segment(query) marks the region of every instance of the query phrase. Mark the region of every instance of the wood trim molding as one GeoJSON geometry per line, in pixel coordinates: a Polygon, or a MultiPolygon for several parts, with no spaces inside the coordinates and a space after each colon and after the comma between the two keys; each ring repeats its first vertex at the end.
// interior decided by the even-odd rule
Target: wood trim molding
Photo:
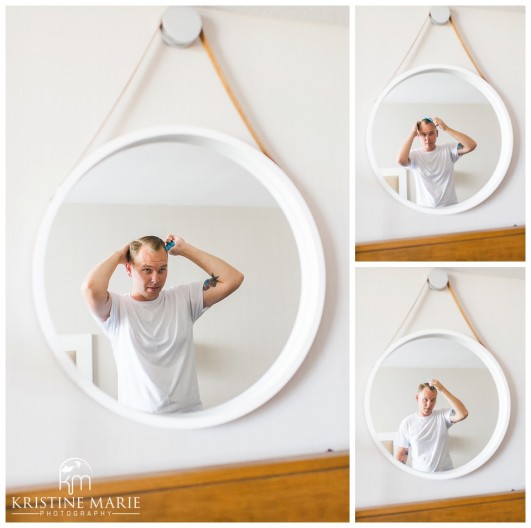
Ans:
{"type": "Polygon", "coordinates": [[[362,509],[356,510],[356,522],[525,522],[525,491],[513,491],[505,493],[415,503],[362,509]]]}
{"type": "Polygon", "coordinates": [[[355,250],[356,261],[525,261],[525,227],[519,227],[515,227],[468,232],[434,236],[409,238],[357,244],[355,250]]]}
{"type": "Polygon", "coordinates": [[[14,522],[200,522],[349,522],[349,453],[328,453],[320,456],[242,464],[94,481],[88,489],[78,490],[71,496],[64,487],[60,491],[58,485],[37,489],[9,490],[6,497],[6,521],[14,522]]]}

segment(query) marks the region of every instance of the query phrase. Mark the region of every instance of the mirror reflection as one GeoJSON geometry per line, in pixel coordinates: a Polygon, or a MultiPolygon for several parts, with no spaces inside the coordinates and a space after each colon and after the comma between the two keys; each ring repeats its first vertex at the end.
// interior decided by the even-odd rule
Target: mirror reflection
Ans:
{"type": "Polygon", "coordinates": [[[400,197],[412,203],[429,208],[447,207],[464,201],[476,195],[487,183],[495,172],[501,153],[502,143],[500,123],[492,104],[479,89],[460,76],[442,71],[425,71],[406,78],[391,89],[383,99],[375,112],[372,133],[369,141],[381,181],[400,197]]]}
{"type": "MultiPolygon", "coordinates": [[[[114,398],[118,397],[118,373],[110,342],[89,312],[80,293],[80,286],[90,270],[119,249],[142,236],[154,235],[165,241],[169,234],[229,264],[245,276],[242,286],[218,303],[214,303],[194,324],[193,337],[199,393],[203,408],[209,408],[234,398],[253,385],[274,363],[288,339],[297,313],[300,294],[299,257],[291,229],[281,209],[271,195],[253,175],[222,154],[201,145],[174,141],[156,141],[125,149],[111,155],[89,170],[69,193],[54,219],[44,260],[46,293],[55,332],[63,344],[65,351],[76,364],[79,375],[91,380],[97,388],[114,398]]],[[[178,254],[180,243],[168,255],[165,288],[192,283],[203,284],[212,277],[193,261],[178,254]]],[[[132,293],[131,270],[121,263],[110,278],[109,290],[119,295],[132,293]]],[[[208,289],[208,295],[220,291],[219,285],[208,289]]]]}
{"type": "Polygon", "coordinates": [[[455,469],[468,463],[483,451],[493,435],[498,420],[499,402],[495,380],[484,362],[472,351],[459,342],[436,336],[428,336],[406,342],[391,353],[380,366],[374,377],[369,398],[370,417],[373,423],[377,438],[389,458],[399,461],[416,471],[430,473],[455,469]]]}

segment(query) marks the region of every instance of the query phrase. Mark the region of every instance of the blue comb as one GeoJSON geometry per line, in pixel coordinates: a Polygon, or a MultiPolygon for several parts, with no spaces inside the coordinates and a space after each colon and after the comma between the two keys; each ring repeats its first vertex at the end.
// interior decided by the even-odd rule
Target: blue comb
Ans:
{"type": "Polygon", "coordinates": [[[171,241],[165,246],[165,250],[168,252],[175,244],[175,242],[174,241],[171,241]]]}
{"type": "Polygon", "coordinates": [[[431,118],[427,116],[423,116],[423,119],[427,120],[433,123],[433,122],[432,118],[431,118]]]}

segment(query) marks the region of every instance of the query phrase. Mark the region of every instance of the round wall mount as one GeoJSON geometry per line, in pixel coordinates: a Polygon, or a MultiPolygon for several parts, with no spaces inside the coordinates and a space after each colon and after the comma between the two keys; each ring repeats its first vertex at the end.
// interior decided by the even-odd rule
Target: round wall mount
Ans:
{"type": "Polygon", "coordinates": [[[186,47],[190,45],[197,39],[201,32],[202,28],[201,19],[198,13],[193,8],[187,7],[169,7],[164,13],[162,17],[161,26],[162,36],[165,43],[174,47],[186,47]]]}
{"type": "Polygon", "coordinates": [[[439,269],[434,269],[429,273],[428,277],[428,281],[430,289],[435,290],[441,290],[445,289],[448,284],[448,275],[443,270],[439,269]]]}
{"type": "Polygon", "coordinates": [[[451,15],[449,7],[438,6],[436,7],[432,7],[430,11],[430,18],[432,23],[438,25],[445,25],[449,20],[451,15]]]}

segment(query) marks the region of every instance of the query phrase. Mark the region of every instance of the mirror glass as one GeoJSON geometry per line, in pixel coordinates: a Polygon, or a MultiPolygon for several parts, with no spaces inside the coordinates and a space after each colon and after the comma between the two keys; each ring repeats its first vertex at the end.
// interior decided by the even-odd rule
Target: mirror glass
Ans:
{"type": "MultiPolygon", "coordinates": [[[[462,211],[474,206],[487,198],[499,184],[504,176],[512,154],[512,129],[507,111],[501,100],[492,87],[476,74],[453,67],[433,66],[410,71],[402,75],[389,85],[377,101],[370,118],[367,140],[370,161],[375,173],[387,192],[404,204],[427,213],[448,214],[462,211]],[[476,141],[477,147],[471,152],[460,157],[454,166],[454,181],[458,204],[434,208],[417,205],[415,181],[411,169],[399,165],[397,161],[398,152],[416,123],[425,116],[441,118],[447,126],[469,136],[476,141]]],[[[457,142],[448,132],[438,129],[437,145],[457,142]]],[[[421,148],[420,139],[413,140],[412,149],[421,148]]]]}
{"type": "MultiPolygon", "coordinates": [[[[316,271],[321,295],[324,281],[319,242],[312,219],[294,188],[277,166],[255,149],[226,136],[204,130],[169,133],[147,131],[119,139],[96,154],[68,180],[54,199],[42,236],[47,240],[36,281],[42,287],[46,310],[44,325],[68,370],[91,393],[108,402],[117,398],[117,375],[110,344],[90,315],[80,293],[81,281],[94,266],[129,241],[151,233],[163,238],[169,233],[179,235],[194,245],[227,261],[245,274],[245,281],[238,291],[206,312],[194,325],[194,341],[199,387],[204,410],[178,418],[177,422],[205,419],[208,424],[226,421],[225,412],[240,414],[242,408],[256,406],[247,396],[265,383],[270,391],[294,366],[282,368],[282,364],[304,356],[309,345],[294,342],[293,331],[301,331],[302,324],[313,337],[322,302],[319,296],[310,300],[309,321],[301,307],[301,242],[295,238],[299,231],[313,253],[307,256],[321,271],[316,271]],[[290,215],[302,213],[301,220],[293,220],[290,215]]],[[[170,256],[166,286],[206,280],[204,272],[185,258],[170,256]]],[[[124,267],[120,265],[111,278],[110,291],[128,293],[132,284],[124,267]]]]}
{"type": "MultiPolygon", "coordinates": [[[[407,336],[389,349],[380,360],[372,373],[367,394],[366,406],[367,418],[372,435],[380,451],[397,466],[419,476],[429,478],[450,478],[464,474],[476,468],[490,456],[503,437],[509,419],[508,402],[508,391],[504,376],[491,354],[476,341],[462,335],[437,331],[407,336]],[[397,432],[403,419],[419,412],[416,396],[419,384],[427,382],[432,379],[436,379],[466,406],[469,414],[466,419],[455,424],[448,429],[450,454],[454,469],[432,473],[427,473],[411,469],[411,455],[405,465],[395,459],[397,432]]],[[[434,409],[452,408],[444,396],[439,392],[434,409]]]]}

